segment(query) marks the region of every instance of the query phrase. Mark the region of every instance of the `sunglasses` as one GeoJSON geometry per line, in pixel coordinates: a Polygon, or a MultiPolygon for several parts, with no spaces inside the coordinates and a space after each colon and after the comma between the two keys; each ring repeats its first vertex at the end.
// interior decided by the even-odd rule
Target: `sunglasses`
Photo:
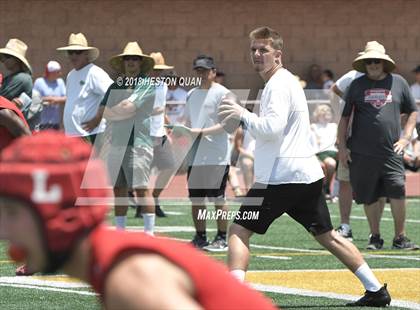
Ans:
{"type": "Polygon", "coordinates": [[[128,56],[123,56],[123,60],[126,61],[139,61],[143,58],[139,56],[135,56],[133,55],[134,56],[127,55],[128,56]]]}
{"type": "Polygon", "coordinates": [[[0,55],[0,61],[4,61],[5,60],[14,57],[12,56],[7,54],[4,54],[0,55]]]}
{"type": "Polygon", "coordinates": [[[69,54],[67,55],[74,55],[72,54],[79,55],[81,54],[85,51],[81,50],[70,50],[66,52],[69,54]]]}
{"type": "Polygon", "coordinates": [[[365,59],[364,62],[367,65],[376,64],[380,64],[381,62],[381,60],[379,59],[365,59]]]}

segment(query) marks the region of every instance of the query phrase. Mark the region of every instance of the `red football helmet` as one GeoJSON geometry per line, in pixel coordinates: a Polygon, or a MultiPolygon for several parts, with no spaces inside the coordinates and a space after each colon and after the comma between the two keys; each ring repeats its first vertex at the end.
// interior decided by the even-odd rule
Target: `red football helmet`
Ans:
{"type": "Polygon", "coordinates": [[[16,140],[1,153],[0,164],[0,196],[22,200],[35,210],[39,216],[49,256],[49,271],[57,269],[68,256],[76,243],[80,238],[104,221],[108,209],[106,203],[107,198],[111,195],[105,168],[99,159],[90,159],[92,148],[79,138],[69,138],[58,132],[52,131],[44,131],[33,136],[23,137],[16,140]]]}

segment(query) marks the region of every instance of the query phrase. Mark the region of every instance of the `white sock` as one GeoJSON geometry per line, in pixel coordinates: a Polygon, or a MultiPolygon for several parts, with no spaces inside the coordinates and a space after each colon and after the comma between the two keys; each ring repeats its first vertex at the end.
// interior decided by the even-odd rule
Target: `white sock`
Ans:
{"type": "Polygon", "coordinates": [[[150,235],[154,235],[155,217],[155,213],[145,213],[143,214],[144,224],[144,232],[150,235]]]}
{"type": "Polygon", "coordinates": [[[125,230],[126,225],[126,221],[127,217],[125,216],[115,216],[115,222],[117,230],[125,230]]]}
{"type": "Polygon", "coordinates": [[[342,223],[341,225],[340,225],[345,233],[348,233],[350,230],[351,229],[349,224],[342,223]]]}
{"type": "Polygon", "coordinates": [[[235,278],[241,282],[244,282],[245,280],[245,276],[246,272],[244,270],[236,269],[231,271],[230,270],[231,275],[235,278]]]}
{"type": "Polygon", "coordinates": [[[355,274],[362,283],[365,288],[367,291],[376,292],[380,290],[382,286],[370,268],[367,264],[368,263],[364,263],[356,270],[355,274]]]}

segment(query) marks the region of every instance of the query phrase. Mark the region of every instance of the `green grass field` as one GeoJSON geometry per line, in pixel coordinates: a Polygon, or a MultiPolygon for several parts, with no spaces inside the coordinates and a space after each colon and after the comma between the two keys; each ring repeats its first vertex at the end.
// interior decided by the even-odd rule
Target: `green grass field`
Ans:
{"type": "MultiPolygon", "coordinates": [[[[349,271],[345,271],[344,266],[320,247],[305,230],[287,216],[283,216],[273,224],[265,236],[255,235],[251,241],[252,257],[249,270],[247,280],[265,291],[265,294],[283,309],[343,309],[349,295],[362,295],[363,288],[349,271]]],[[[384,249],[375,253],[364,250],[368,236],[368,227],[362,207],[354,206],[352,213],[352,228],[356,246],[361,250],[367,261],[382,282],[388,282],[388,287],[396,303],[388,309],[420,309],[420,251],[397,251],[391,249],[393,234],[393,224],[391,212],[387,204],[381,224],[382,235],[385,241],[384,249]]],[[[71,282],[69,286],[59,278],[37,277],[38,283],[31,277],[22,280],[14,277],[14,266],[5,255],[4,244],[0,244],[0,309],[100,309],[96,297],[87,286],[71,282]]],[[[184,240],[192,239],[193,232],[189,204],[171,204],[164,201],[163,208],[171,214],[167,217],[156,221],[157,231],[165,231],[165,235],[184,240]]],[[[408,203],[406,231],[409,237],[420,244],[420,199],[410,199],[408,203]]],[[[133,218],[134,210],[130,209],[128,224],[129,229],[142,229],[143,221],[133,218]]],[[[329,204],[334,227],[339,224],[339,213],[337,204],[329,204]]],[[[213,238],[215,231],[215,221],[208,221],[208,237],[213,238]]],[[[226,254],[210,254],[216,259],[225,261],[226,254]]],[[[223,291],[223,284],[221,284],[221,295],[223,291]]]]}

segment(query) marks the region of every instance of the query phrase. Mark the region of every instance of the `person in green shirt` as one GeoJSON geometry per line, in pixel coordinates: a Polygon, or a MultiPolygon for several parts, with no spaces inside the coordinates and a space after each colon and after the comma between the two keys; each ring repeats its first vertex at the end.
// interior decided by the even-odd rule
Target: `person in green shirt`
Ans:
{"type": "Polygon", "coordinates": [[[110,129],[110,149],[107,157],[108,169],[114,189],[115,203],[115,221],[118,229],[125,229],[128,206],[128,191],[133,190],[138,200],[138,204],[143,206],[142,210],[144,221],[144,228],[146,233],[153,235],[155,219],[155,206],[148,186],[150,175],[150,169],[153,157],[153,145],[150,133],[150,117],[153,111],[155,87],[151,83],[147,83],[146,76],[153,68],[154,60],[150,56],[143,54],[137,42],[129,42],[122,53],[111,58],[110,64],[120,75],[107,91],[102,102],[96,118],[99,122],[102,116],[106,118],[110,129]]]}
{"type": "Polygon", "coordinates": [[[32,97],[32,91],[33,83],[31,74],[32,70],[30,65],[26,58],[27,45],[19,39],[10,39],[4,48],[0,48],[0,60],[9,73],[10,74],[6,75],[0,88],[0,95],[15,103],[19,107],[21,108],[24,102],[19,98],[24,92],[28,97],[32,97]]]}

